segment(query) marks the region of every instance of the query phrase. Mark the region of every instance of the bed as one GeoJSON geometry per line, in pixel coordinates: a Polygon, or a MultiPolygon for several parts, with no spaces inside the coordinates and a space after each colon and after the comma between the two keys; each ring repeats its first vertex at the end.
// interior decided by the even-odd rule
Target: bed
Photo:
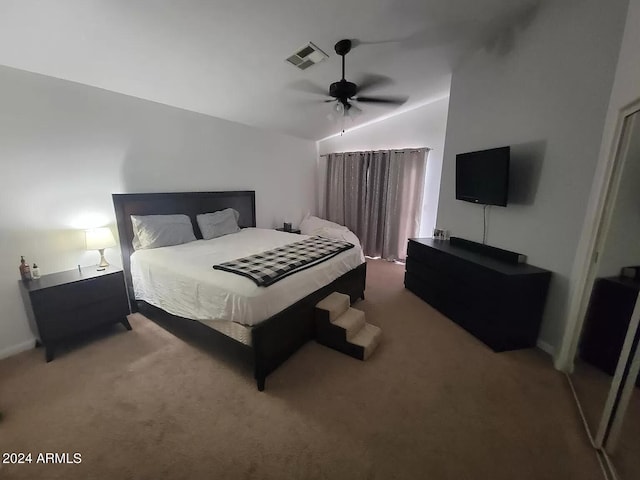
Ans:
{"type": "Polygon", "coordinates": [[[293,275],[265,288],[252,286],[250,280],[227,272],[215,272],[209,263],[227,260],[256,248],[256,242],[267,248],[297,241],[298,235],[255,228],[255,191],[231,191],[227,192],[151,193],[147,194],[114,194],[113,198],[128,293],[133,311],[138,311],[170,330],[177,328],[187,332],[187,339],[215,338],[216,352],[226,357],[241,357],[252,365],[258,389],[264,390],[266,377],[303,345],[315,336],[314,307],[317,302],[333,291],[349,294],[352,302],[364,296],[366,265],[355,259],[358,254],[344,252],[333,259],[293,275]],[[134,250],[132,244],[134,235],[130,215],[186,214],[190,218],[197,240],[188,244],[149,250],[134,250]],[[195,219],[197,214],[218,211],[232,207],[240,213],[238,223],[242,232],[212,240],[204,240],[195,219]],[[166,292],[178,292],[176,285],[183,286],[173,299],[166,292]]]}

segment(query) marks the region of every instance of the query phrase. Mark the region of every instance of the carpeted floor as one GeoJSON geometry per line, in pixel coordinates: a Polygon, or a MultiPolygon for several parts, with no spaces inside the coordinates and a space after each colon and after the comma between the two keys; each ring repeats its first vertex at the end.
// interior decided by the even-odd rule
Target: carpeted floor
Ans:
{"type": "Polygon", "coordinates": [[[402,287],[403,267],[381,261],[369,261],[366,298],[355,306],[365,311],[368,321],[383,328],[383,342],[368,361],[362,362],[310,342],[268,378],[266,392],[257,392],[251,372],[178,338],[143,317],[132,315],[132,333],[117,327],[80,347],[64,350],[51,364],[45,364],[42,351],[32,350],[0,362],[0,409],[5,413],[0,428],[0,452],[33,452],[58,452],[81,453],[82,464],[0,465],[0,479],[149,478],[190,479],[473,479],[598,480],[602,478],[594,451],[589,445],[564,377],[552,368],[551,359],[537,349],[496,354],[402,287]]]}

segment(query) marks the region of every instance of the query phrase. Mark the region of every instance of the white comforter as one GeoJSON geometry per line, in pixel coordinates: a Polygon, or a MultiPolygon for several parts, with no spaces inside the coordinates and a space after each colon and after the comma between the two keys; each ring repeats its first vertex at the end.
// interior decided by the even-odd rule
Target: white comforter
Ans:
{"type": "Polygon", "coordinates": [[[259,287],[250,279],[234,274],[213,269],[212,265],[275,248],[302,240],[308,236],[255,228],[247,228],[237,233],[210,240],[199,240],[181,245],[136,251],[131,257],[131,271],[135,297],[177,316],[203,321],[212,320],[227,320],[251,326],[263,321],[339,277],[362,263],[361,249],[357,246],[315,266],[292,275],[268,287],[259,287]]]}

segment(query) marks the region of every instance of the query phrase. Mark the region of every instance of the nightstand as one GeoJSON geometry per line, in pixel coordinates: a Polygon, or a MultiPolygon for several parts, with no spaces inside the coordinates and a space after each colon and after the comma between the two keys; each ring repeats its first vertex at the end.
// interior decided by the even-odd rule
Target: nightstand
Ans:
{"type": "Polygon", "coordinates": [[[284,228],[280,227],[281,228],[276,228],[277,231],[284,232],[288,233],[301,234],[301,231],[298,229],[292,229],[288,231],[284,230],[284,228]]]}
{"type": "Polygon", "coordinates": [[[121,269],[111,266],[102,271],[98,271],[96,266],[45,275],[32,281],[19,281],[20,289],[28,316],[32,326],[37,328],[40,343],[45,347],[46,362],[53,360],[55,347],[63,341],[75,335],[106,324],[119,323],[132,330],[127,318],[130,311],[123,273],[121,269]]]}

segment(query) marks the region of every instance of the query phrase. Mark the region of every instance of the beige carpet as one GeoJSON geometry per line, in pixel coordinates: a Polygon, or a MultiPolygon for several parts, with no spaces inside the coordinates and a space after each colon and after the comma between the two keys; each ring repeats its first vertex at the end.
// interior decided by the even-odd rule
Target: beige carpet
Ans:
{"type": "Polygon", "coordinates": [[[267,379],[266,392],[258,393],[250,372],[180,340],[141,316],[132,316],[132,333],[116,328],[77,348],[64,350],[51,364],[45,364],[41,350],[29,351],[0,362],[0,405],[5,417],[0,426],[0,452],[81,452],[80,465],[1,465],[0,479],[146,478],[195,479],[482,479],[589,480],[602,478],[594,452],[589,446],[564,377],[553,369],[549,357],[536,350],[496,354],[409,292],[402,285],[403,267],[381,261],[370,261],[365,301],[356,305],[367,313],[367,321],[383,328],[383,338],[378,350],[365,363],[311,342],[267,379]]]}

